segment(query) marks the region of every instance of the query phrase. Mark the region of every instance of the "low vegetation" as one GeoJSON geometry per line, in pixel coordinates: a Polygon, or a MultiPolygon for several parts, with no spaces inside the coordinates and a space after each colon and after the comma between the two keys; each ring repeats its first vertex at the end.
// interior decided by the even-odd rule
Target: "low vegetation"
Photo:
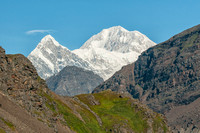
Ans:
{"type": "Polygon", "coordinates": [[[147,111],[151,111],[145,107],[140,106],[137,100],[134,100],[126,97],[122,98],[119,94],[112,92],[110,90],[95,94],[90,94],[94,96],[96,100],[100,102],[100,104],[98,105],[91,105],[89,99],[87,99],[88,95],[78,95],[79,99],[89,106],[93,111],[97,113],[98,116],[102,119],[103,125],[102,127],[104,131],[116,131],[118,132],[123,128],[129,131],[138,132],[138,133],[143,132],[147,132],[148,129],[152,127],[149,126],[153,126],[154,131],[157,132],[159,128],[163,131],[167,133],[167,128],[164,122],[163,118],[161,118],[159,114],[155,116],[147,111]],[[151,118],[155,124],[152,124],[152,125],[147,122],[151,118]],[[158,125],[158,119],[160,123],[158,125]]]}
{"type": "Polygon", "coordinates": [[[6,133],[1,127],[0,129],[0,133],[6,133]]]}
{"type": "Polygon", "coordinates": [[[73,98],[74,100],[69,101],[65,102],[65,100],[61,99],[55,95],[55,96],[43,92],[42,91],[40,95],[46,98],[47,100],[45,105],[53,112],[54,117],[63,118],[61,123],[69,127],[73,130],[79,133],[86,133],[84,132],[91,133],[96,132],[100,133],[111,132],[117,132],[124,131],[140,133],[141,132],[146,132],[150,129],[153,129],[154,132],[157,132],[161,130],[164,132],[167,132],[167,128],[163,119],[160,115],[154,115],[157,113],[148,113],[149,109],[142,105],[142,107],[137,100],[131,99],[127,97],[123,97],[116,93],[108,90],[100,93],[94,94],[85,94],[79,95],[73,98]],[[102,122],[102,126],[99,122],[96,117],[91,111],[92,111],[99,117],[102,122]],[[148,123],[149,118],[154,122],[148,123]],[[91,104],[96,101],[99,104],[91,104]],[[70,108],[70,104],[73,104],[73,108],[70,108]],[[93,98],[91,101],[91,97],[93,98]]]}
{"type": "MultiPolygon", "coordinates": [[[[10,122],[0,117],[0,120],[7,126],[12,130],[14,131],[15,130],[15,126],[10,122]]],[[[0,133],[3,132],[3,129],[0,129],[0,133]]]]}

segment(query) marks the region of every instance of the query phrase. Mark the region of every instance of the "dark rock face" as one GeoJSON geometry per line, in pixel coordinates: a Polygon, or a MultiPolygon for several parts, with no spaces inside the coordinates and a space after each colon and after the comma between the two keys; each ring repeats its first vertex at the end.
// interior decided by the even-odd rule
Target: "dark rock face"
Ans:
{"type": "MultiPolygon", "coordinates": [[[[200,25],[198,25],[181,33],[169,39],[169,40],[147,50],[148,51],[143,52],[136,62],[123,68],[112,77],[108,80],[96,88],[93,92],[98,92],[105,89],[111,89],[115,91],[127,91],[135,98],[139,99],[145,103],[156,112],[165,113],[174,108],[178,106],[186,106],[192,103],[200,97],[200,38],[200,25]]],[[[187,120],[183,120],[181,123],[176,124],[186,129],[188,124],[187,120]]],[[[200,128],[200,124],[194,121],[199,118],[193,115],[192,114],[193,124],[199,128],[200,128]]],[[[175,122],[173,126],[176,126],[175,122]]],[[[189,117],[184,117],[186,119],[189,117]]],[[[170,117],[170,115],[167,116],[170,117]]]]}
{"type": "Polygon", "coordinates": [[[47,80],[47,84],[50,89],[56,93],[60,95],[75,96],[73,95],[83,94],[87,94],[92,92],[94,88],[98,86],[99,84],[103,82],[103,79],[99,76],[91,71],[85,70],[81,68],[74,66],[67,66],[56,75],[51,77],[48,79],[47,80]]]}
{"type": "Polygon", "coordinates": [[[198,75],[200,75],[200,26],[192,28],[191,32],[186,31],[155,47],[146,51],[142,55],[135,64],[135,68],[134,70],[136,83],[143,88],[143,97],[140,97],[149,104],[151,108],[162,113],[170,108],[170,106],[185,105],[189,104],[195,100],[200,96],[200,79],[198,75]],[[152,103],[151,99],[157,99],[158,101],[152,103]],[[148,95],[145,98],[144,95],[148,95]],[[157,106],[163,106],[160,108],[157,106]]]}

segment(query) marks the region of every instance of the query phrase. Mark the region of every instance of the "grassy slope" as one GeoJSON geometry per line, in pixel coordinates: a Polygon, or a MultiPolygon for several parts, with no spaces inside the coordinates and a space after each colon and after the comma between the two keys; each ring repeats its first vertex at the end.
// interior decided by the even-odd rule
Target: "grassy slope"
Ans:
{"type": "MultiPolygon", "coordinates": [[[[90,94],[93,95],[100,103],[100,105],[92,105],[90,104],[88,98],[87,100],[87,95],[78,95],[79,99],[88,105],[95,112],[99,115],[103,122],[103,126],[102,127],[104,131],[110,129],[108,130],[113,131],[116,126],[121,127],[128,129],[130,129],[135,132],[146,132],[149,127],[152,126],[154,131],[157,132],[159,128],[162,128],[165,133],[167,131],[167,127],[166,127],[162,117],[158,114],[155,114],[154,116],[147,113],[150,110],[146,108],[139,105],[137,101],[126,97],[121,99],[120,95],[113,92],[107,91],[105,91],[100,93],[94,94],[90,94]],[[148,119],[152,119],[153,121],[152,125],[148,124],[148,119]]],[[[116,129],[115,129],[115,130],[119,131],[116,129]]]]}
{"type": "Polygon", "coordinates": [[[95,98],[100,101],[100,105],[96,105],[94,106],[89,104],[86,97],[83,95],[78,97],[87,104],[91,106],[89,107],[96,112],[100,117],[101,118],[103,123],[103,127],[101,127],[105,130],[111,130],[109,131],[115,130],[112,128],[116,125],[120,125],[124,127],[125,128],[130,128],[134,130],[132,131],[140,132],[147,131],[145,130],[149,127],[145,118],[144,120],[143,111],[136,111],[134,107],[131,107],[130,103],[128,98],[119,98],[119,95],[117,98],[117,95],[109,93],[103,92],[105,93],[98,94],[94,94],[95,98]]]}
{"type": "Polygon", "coordinates": [[[91,133],[96,132],[101,133],[108,132],[112,131],[119,132],[122,128],[128,131],[132,132],[132,131],[140,133],[141,132],[146,132],[150,127],[156,133],[160,128],[164,132],[168,131],[163,119],[160,115],[155,113],[151,114],[147,113],[148,109],[139,105],[136,100],[124,97],[123,99],[120,95],[110,91],[105,91],[100,93],[94,94],[84,94],[75,97],[77,98],[86,105],[99,116],[102,121],[102,126],[100,126],[96,118],[88,109],[78,102],[73,100],[66,102],[55,95],[50,96],[43,92],[40,94],[48,99],[46,102],[47,107],[54,112],[54,116],[58,118],[62,117],[64,121],[59,120],[62,124],[66,125],[76,132],[81,133],[86,133],[84,132],[91,133]],[[93,95],[96,101],[100,103],[99,105],[93,105],[90,103],[91,101],[89,98],[90,95],[93,95]],[[69,103],[73,105],[73,109],[69,107],[69,103]],[[153,123],[149,124],[148,121],[150,118],[153,123]]]}
{"type": "Polygon", "coordinates": [[[69,126],[72,130],[80,133],[83,132],[83,133],[86,132],[90,133],[99,131],[101,130],[96,119],[93,114],[76,102],[72,100],[71,103],[76,108],[72,109],[68,107],[68,105],[62,100],[58,98],[60,97],[54,96],[52,94],[52,96],[45,94],[47,93],[41,92],[40,96],[41,95],[47,98],[46,105],[48,108],[54,112],[54,116],[61,117],[65,118],[64,119],[64,121],[59,121],[64,125],[69,126]],[[78,112],[81,116],[82,120],[79,118],[77,116],[74,112],[78,112]]]}
{"type": "MultiPolygon", "coordinates": [[[[12,131],[15,131],[15,127],[11,122],[4,119],[0,117],[0,122],[1,122],[6,126],[12,131]]],[[[0,133],[5,133],[7,132],[3,130],[5,129],[0,128],[0,133]]]]}

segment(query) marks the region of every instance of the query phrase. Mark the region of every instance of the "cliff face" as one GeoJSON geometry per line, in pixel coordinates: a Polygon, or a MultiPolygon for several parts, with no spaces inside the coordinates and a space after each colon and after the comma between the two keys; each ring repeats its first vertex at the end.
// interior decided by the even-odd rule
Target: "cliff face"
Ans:
{"type": "Polygon", "coordinates": [[[198,75],[200,74],[200,41],[200,25],[180,34],[175,36],[167,41],[155,47],[144,52],[137,62],[135,63],[135,67],[134,71],[136,83],[142,87],[144,91],[143,90],[143,95],[149,95],[146,97],[140,97],[144,100],[153,108],[159,110],[157,111],[163,112],[167,109],[170,109],[170,106],[185,105],[189,104],[195,100],[200,96],[200,79],[198,75]],[[151,103],[151,99],[155,98],[161,102],[151,103]],[[163,106],[162,109],[157,107],[159,104],[163,106]]]}
{"type": "Polygon", "coordinates": [[[53,76],[46,80],[47,82],[48,87],[57,94],[65,96],[66,95],[68,96],[72,96],[82,94],[87,94],[92,92],[94,88],[98,86],[99,84],[103,82],[103,79],[99,76],[91,71],[87,70],[85,70],[82,68],[81,68],[74,66],[66,66],[65,68],[61,70],[58,74],[53,76]]]}
{"type": "MultiPolygon", "coordinates": [[[[173,108],[180,106],[195,105],[191,103],[194,103],[200,96],[200,77],[199,79],[200,71],[200,24],[194,27],[183,32],[156,46],[149,49],[141,54],[136,62],[123,68],[115,74],[111,78],[101,85],[96,88],[93,92],[98,92],[109,88],[115,91],[121,91],[128,92],[135,98],[139,99],[146,104],[155,111],[162,113],[166,113],[173,108]]],[[[188,119],[188,117],[184,117],[183,121],[180,123],[175,123],[171,125],[178,126],[181,128],[187,129],[189,125],[194,125],[200,128],[199,117],[200,115],[195,116],[195,113],[192,113],[191,119],[188,119]]],[[[190,113],[192,112],[196,112],[197,108],[192,106],[190,113]]],[[[189,115],[183,113],[182,116],[189,115]]],[[[171,115],[167,115],[170,120],[171,115]]]]}
{"type": "Polygon", "coordinates": [[[56,132],[60,133],[65,132],[69,133],[72,132],[84,133],[103,132],[154,132],[168,132],[169,130],[166,124],[165,118],[161,115],[152,111],[138,101],[121,94],[119,94],[109,91],[102,92],[97,94],[86,94],[73,97],[65,97],[59,96],[50,91],[47,87],[44,80],[41,79],[36,72],[30,61],[22,55],[6,55],[4,49],[0,48],[0,132],[20,132],[24,133],[29,132],[47,133],[56,132]]]}

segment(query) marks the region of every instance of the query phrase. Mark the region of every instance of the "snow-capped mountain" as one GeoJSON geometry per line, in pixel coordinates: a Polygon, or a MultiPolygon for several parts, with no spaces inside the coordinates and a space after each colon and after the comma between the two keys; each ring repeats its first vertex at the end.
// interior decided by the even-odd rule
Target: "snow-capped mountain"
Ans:
{"type": "Polygon", "coordinates": [[[36,68],[40,76],[45,79],[55,74],[56,74],[66,66],[77,66],[85,69],[90,70],[97,74],[105,80],[112,76],[115,72],[121,69],[121,67],[137,60],[138,56],[144,51],[150,47],[157,45],[147,37],[141,33],[137,31],[129,31],[120,26],[116,26],[106,29],[102,30],[101,32],[93,36],[79,49],[72,51],[61,45],[50,35],[45,36],[38,45],[31,53],[28,57],[36,68]]]}
{"type": "Polygon", "coordinates": [[[93,36],[87,41],[85,43],[80,49],[81,49],[102,48],[108,51],[114,51],[122,53],[126,53],[134,51],[140,53],[150,47],[155,45],[155,43],[151,41],[148,37],[138,31],[129,31],[120,26],[115,26],[110,28],[102,30],[101,32],[96,35],[93,36]]]}
{"type": "Polygon", "coordinates": [[[85,43],[81,48],[73,51],[72,52],[76,54],[84,60],[85,60],[91,64],[92,68],[94,68],[94,70],[93,71],[99,75],[105,80],[112,76],[116,71],[120,70],[122,66],[126,65],[133,62],[137,60],[138,56],[144,51],[150,47],[157,45],[152,41],[148,38],[148,37],[137,31],[129,31],[120,26],[116,26],[108,29],[105,29],[96,35],[93,36],[87,41],[85,43]]]}
{"type": "Polygon", "coordinates": [[[61,70],[66,66],[76,66],[87,69],[88,68],[90,68],[89,63],[88,63],[80,58],[75,54],[65,47],[59,44],[51,35],[46,35],[37,46],[30,54],[28,57],[28,58],[33,64],[36,68],[38,73],[41,77],[45,79],[57,73],[61,70]]]}

